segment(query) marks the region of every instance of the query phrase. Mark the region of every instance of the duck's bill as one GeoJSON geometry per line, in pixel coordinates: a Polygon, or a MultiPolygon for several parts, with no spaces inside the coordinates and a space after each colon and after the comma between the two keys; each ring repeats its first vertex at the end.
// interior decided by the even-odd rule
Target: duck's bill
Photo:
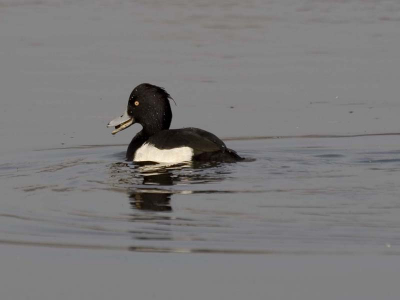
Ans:
{"type": "Polygon", "coordinates": [[[135,123],[134,118],[128,115],[127,111],[125,111],[125,113],[121,116],[114,119],[108,123],[107,127],[115,127],[115,130],[113,131],[112,132],[113,135],[129,127],[135,123]]]}

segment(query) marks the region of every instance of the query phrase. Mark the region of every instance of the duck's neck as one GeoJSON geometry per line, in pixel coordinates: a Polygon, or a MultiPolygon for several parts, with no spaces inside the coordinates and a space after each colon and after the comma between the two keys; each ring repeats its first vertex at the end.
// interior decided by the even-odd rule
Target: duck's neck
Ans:
{"type": "Polygon", "coordinates": [[[159,123],[161,124],[156,124],[144,125],[142,131],[143,135],[147,136],[148,138],[163,130],[168,130],[170,126],[169,127],[170,123],[166,124],[159,123]]]}
{"type": "MultiPolygon", "coordinates": [[[[143,129],[143,133],[149,137],[163,130],[169,130],[172,118],[172,112],[169,103],[165,101],[165,105],[162,107],[157,107],[151,111],[146,112],[146,118],[138,118],[138,122],[142,125],[143,129]]],[[[169,100],[164,100],[167,101],[169,100]]]]}

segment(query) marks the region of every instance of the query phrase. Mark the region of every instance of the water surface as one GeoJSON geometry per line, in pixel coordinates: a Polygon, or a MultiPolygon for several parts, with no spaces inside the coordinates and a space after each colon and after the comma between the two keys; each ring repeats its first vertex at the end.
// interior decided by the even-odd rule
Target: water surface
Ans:
{"type": "Polygon", "coordinates": [[[400,239],[400,230],[397,177],[400,171],[400,149],[397,144],[398,136],[364,136],[344,138],[301,138],[245,140],[230,140],[228,145],[238,151],[247,161],[231,164],[216,163],[177,165],[139,165],[124,161],[125,146],[105,145],[42,149],[11,156],[3,156],[0,166],[4,201],[0,218],[1,225],[1,242],[50,246],[164,252],[287,253],[365,253],[396,254],[400,239]]]}

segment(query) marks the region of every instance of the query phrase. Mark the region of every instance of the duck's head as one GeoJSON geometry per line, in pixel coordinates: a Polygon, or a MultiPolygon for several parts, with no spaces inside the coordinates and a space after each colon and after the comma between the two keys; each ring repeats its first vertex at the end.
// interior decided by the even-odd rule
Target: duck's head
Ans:
{"type": "Polygon", "coordinates": [[[130,95],[127,108],[123,115],[110,121],[107,127],[115,127],[115,130],[111,133],[114,134],[127,128],[136,123],[143,125],[143,131],[148,135],[152,135],[161,130],[169,129],[172,118],[172,114],[169,99],[172,99],[168,93],[163,88],[153,85],[147,83],[143,83],[134,88],[130,95]]]}

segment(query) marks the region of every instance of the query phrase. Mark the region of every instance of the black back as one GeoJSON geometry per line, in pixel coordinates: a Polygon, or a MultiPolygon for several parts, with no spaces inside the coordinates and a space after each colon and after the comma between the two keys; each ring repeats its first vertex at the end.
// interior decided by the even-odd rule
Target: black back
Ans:
{"type": "Polygon", "coordinates": [[[148,142],[153,145],[159,149],[171,149],[181,147],[189,147],[193,149],[195,155],[205,152],[225,151],[226,145],[217,137],[213,134],[204,130],[196,128],[185,128],[181,129],[177,129],[167,130],[161,131],[149,138],[148,142]]]}

